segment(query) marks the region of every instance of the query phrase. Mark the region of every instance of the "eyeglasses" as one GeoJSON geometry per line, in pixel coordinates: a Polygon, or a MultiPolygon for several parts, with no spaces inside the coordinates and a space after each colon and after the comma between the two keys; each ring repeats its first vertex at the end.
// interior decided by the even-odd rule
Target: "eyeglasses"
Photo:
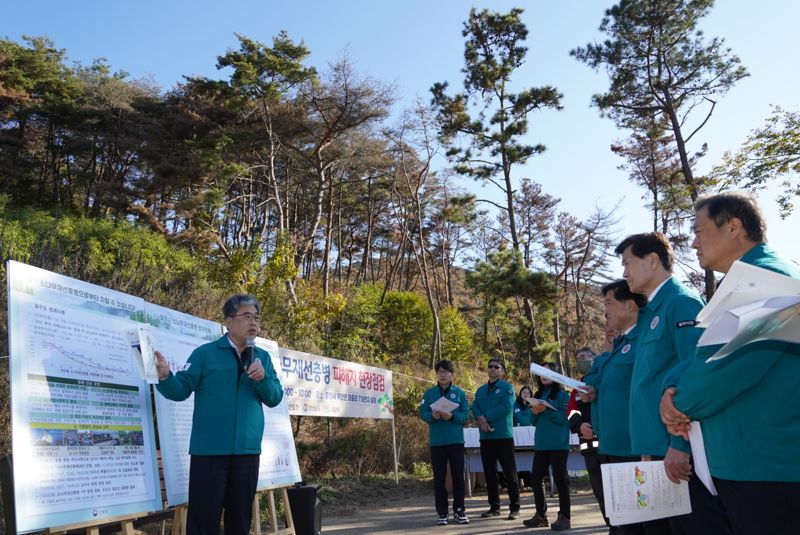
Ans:
{"type": "Polygon", "coordinates": [[[247,312],[248,313],[236,314],[230,317],[242,317],[246,320],[244,321],[250,322],[255,321],[256,323],[260,323],[261,319],[260,315],[247,312]]]}
{"type": "Polygon", "coordinates": [[[502,369],[502,367],[498,365],[490,365],[486,367],[490,369],[502,369]]]}

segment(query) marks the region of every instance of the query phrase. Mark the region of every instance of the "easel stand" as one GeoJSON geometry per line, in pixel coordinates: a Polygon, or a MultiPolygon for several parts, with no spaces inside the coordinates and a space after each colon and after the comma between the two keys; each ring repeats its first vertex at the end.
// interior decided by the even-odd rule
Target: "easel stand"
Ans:
{"type": "Polygon", "coordinates": [[[101,526],[119,522],[121,526],[121,533],[124,535],[134,535],[133,521],[147,514],[126,515],[99,519],[95,522],[84,522],[68,525],[57,526],[48,528],[46,532],[52,535],[59,534],[78,529],[84,530],[85,535],[99,535],[101,526]]]}
{"type": "MultiPolygon", "coordinates": [[[[273,489],[266,490],[271,521],[271,530],[267,533],[283,535],[296,535],[288,495],[287,487],[281,487],[273,489]],[[278,489],[281,494],[281,498],[283,502],[286,525],[285,529],[278,529],[278,518],[275,497],[275,493],[278,489]]],[[[256,493],[253,505],[253,526],[252,533],[255,535],[261,535],[261,520],[259,502],[259,493],[256,493]]]]}

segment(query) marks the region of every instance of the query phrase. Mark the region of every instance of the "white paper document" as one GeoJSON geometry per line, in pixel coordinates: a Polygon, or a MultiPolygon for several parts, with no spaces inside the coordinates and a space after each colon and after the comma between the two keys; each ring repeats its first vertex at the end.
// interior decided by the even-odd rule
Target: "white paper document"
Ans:
{"type": "Polygon", "coordinates": [[[560,384],[576,389],[581,392],[585,392],[585,383],[573,379],[549,369],[534,363],[532,363],[530,367],[530,372],[541,377],[547,377],[560,384]]]}
{"type": "Polygon", "coordinates": [[[431,409],[440,412],[450,414],[452,413],[452,411],[459,407],[459,404],[449,400],[444,397],[440,397],[439,399],[434,402],[430,404],[431,409]]]}
{"type": "Polygon", "coordinates": [[[725,312],[761,300],[767,300],[774,297],[795,296],[800,295],[800,280],[781,274],[738,261],[736,261],[726,275],[710,301],[697,315],[698,327],[707,328],[721,315],[725,312]]]}
{"type": "Polygon", "coordinates": [[[706,361],[708,362],[724,358],[745,345],[758,341],[773,340],[795,343],[800,343],[800,304],[794,304],[781,308],[773,309],[767,314],[752,320],[730,341],[706,361]]]}
{"type": "MultiPolygon", "coordinates": [[[[800,303],[800,296],[781,296],[767,299],[761,299],[727,310],[721,311],[707,328],[698,341],[698,346],[703,346],[728,343],[743,333],[755,333],[761,324],[763,319],[768,318],[782,310],[800,303]]],[[[800,332],[793,333],[795,338],[800,339],[800,332]]]]}
{"type": "Polygon", "coordinates": [[[132,355],[138,371],[141,377],[151,384],[155,384],[159,383],[154,346],[154,334],[150,326],[140,325],[137,329],[129,331],[127,333],[131,348],[132,355]]]}
{"type": "Polygon", "coordinates": [[[703,483],[712,495],[716,496],[717,494],[710,471],[707,460],[703,437],[700,422],[694,420],[691,425],[689,436],[692,454],[692,462],[694,472],[703,483]]]}
{"type": "Polygon", "coordinates": [[[667,478],[662,461],[651,461],[647,462],[609,463],[601,465],[606,512],[612,525],[623,525],[691,513],[688,483],[683,481],[679,484],[673,483],[667,478]]]}

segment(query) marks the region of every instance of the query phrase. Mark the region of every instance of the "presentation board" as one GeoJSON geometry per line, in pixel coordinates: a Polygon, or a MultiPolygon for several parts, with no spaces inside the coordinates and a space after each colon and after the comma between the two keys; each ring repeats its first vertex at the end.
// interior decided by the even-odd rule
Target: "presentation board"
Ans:
{"type": "MultiPolygon", "coordinates": [[[[7,266],[15,505],[18,531],[25,532],[162,509],[150,388],[135,362],[131,336],[147,324],[154,346],[166,356],[174,373],[180,371],[196,346],[218,339],[224,331],[220,324],[145,302],[141,299],[10,260],[7,266]]],[[[188,502],[189,446],[194,405],[192,397],[178,404],[154,393],[167,498],[171,506],[188,502]]],[[[264,408],[265,422],[258,486],[259,490],[292,484],[301,479],[286,401],[275,408],[264,408]]],[[[269,352],[276,370],[280,364],[277,343],[259,338],[256,343],[269,352]]]]}
{"type": "MultiPolygon", "coordinates": [[[[262,439],[262,450],[259,467],[259,476],[257,487],[260,490],[288,485],[302,481],[289,415],[286,394],[278,406],[271,408],[262,405],[264,411],[265,427],[262,439]]],[[[277,374],[279,369],[279,351],[278,344],[274,341],[259,337],[255,339],[257,346],[267,351],[270,355],[273,366],[277,374]]]]}
{"type": "Polygon", "coordinates": [[[158,510],[161,506],[149,386],[136,370],[125,333],[145,320],[145,302],[137,298],[10,260],[7,266],[12,418],[12,439],[17,530],[24,532],[138,512],[158,510]]]}

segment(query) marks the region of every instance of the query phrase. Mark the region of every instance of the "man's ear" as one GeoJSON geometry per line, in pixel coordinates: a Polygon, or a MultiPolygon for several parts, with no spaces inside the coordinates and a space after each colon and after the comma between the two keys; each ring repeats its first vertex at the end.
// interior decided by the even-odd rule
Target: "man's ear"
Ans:
{"type": "Polygon", "coordinates": [[[649,267],[652,271],[656,271],[659,266],[661,265],[661,261],[657,253],[653,252],[648,254],[649,267]]]}
{"type": "Polygon", "coordinates": [[[729,230],[729,234],[735,237],[741,236],[744,231],[743,225],[741,220],[737,217],[732,217],[726,224],[729,230]]]}

